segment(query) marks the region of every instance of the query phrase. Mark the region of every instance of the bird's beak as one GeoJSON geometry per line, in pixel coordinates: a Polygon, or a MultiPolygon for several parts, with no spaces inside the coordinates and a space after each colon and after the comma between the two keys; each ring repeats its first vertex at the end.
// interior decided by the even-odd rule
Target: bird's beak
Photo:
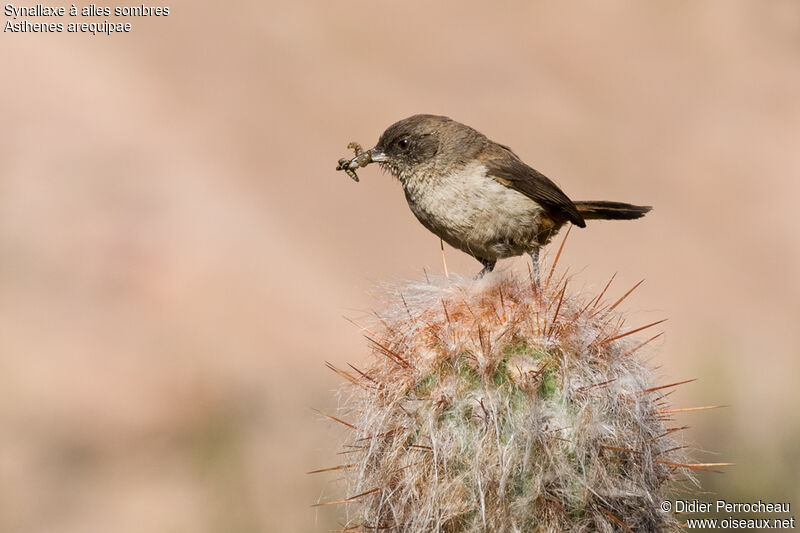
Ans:
{"type": "Polygon", "coordinates": [[[362,168],[374,162],[382,162],[387,160],[387,156],[381,151],[374,148],[362,153],[351,160],[347,166],[350,170],[354,170],[358,168],[362,168]]]}
{"type": "Polygon", "coordinates": [[[370,155],[370,162],[384,162],[388,159],[385,153],[375,148],[371,148],[368,152],[370,155]]]}

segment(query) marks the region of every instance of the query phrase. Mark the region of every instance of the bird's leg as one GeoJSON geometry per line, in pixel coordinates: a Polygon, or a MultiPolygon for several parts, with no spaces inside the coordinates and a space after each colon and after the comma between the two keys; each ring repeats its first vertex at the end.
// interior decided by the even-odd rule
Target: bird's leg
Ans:
{"type": "Polygon", "coordinates": [[[530,252],[533,264],[533,269],[534,283],[537,291],[539,291],[541,287],[539,278],[540,274],[539,259],[539,248],[537,247],[530,252]]]}
{"type": "Polygon", "coordinates": [[[490,272],[492,272],[496,264],[496,260],[478,259],[484,267],[475,277],[476,280],[480,279],[490,272]]]}

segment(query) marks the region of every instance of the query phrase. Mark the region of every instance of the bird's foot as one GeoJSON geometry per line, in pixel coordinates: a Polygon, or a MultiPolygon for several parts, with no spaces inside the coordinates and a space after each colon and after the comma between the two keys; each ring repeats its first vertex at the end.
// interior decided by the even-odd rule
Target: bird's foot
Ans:
{"type": "Polygon", "coordinates": [[[479,260],[484,267],[476,276],[474,279],[477,280],[481,279],[487,274],[493,271],[497,261],[493,260],[479,259],[479,260]]]}

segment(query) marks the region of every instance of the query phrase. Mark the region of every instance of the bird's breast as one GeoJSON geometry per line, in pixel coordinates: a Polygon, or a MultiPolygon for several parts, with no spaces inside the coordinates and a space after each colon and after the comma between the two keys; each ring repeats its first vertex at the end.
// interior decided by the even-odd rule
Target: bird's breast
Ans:
{"type": "Polygon", "coordinates": [[[488,259],[497,259],[521,254],[528,250],[539,225],[542,209],[540,205],[526,196],[496,181],[487,175],[485,165],[475,163],[448,173],[432,173],[410,176],[402,183],[411,210],[423,225],[451,245],[479,258],[488,259]]]}

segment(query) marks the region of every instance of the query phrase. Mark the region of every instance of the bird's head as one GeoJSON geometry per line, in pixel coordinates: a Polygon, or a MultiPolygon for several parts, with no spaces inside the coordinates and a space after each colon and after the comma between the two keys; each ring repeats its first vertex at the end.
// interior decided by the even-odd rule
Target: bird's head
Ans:
{"type": "Polygon", "coordinates": [[[470,149],[465,149],[464,142],[481,135],[477,131],[443,116],[421,114],[412,116],[392,124],[384,131],[375,147],[368,151],[372,162],[376,162],[402,181],[418,174],[444,170],[444,166],[456,163],[469,155],[470,149]]]}

